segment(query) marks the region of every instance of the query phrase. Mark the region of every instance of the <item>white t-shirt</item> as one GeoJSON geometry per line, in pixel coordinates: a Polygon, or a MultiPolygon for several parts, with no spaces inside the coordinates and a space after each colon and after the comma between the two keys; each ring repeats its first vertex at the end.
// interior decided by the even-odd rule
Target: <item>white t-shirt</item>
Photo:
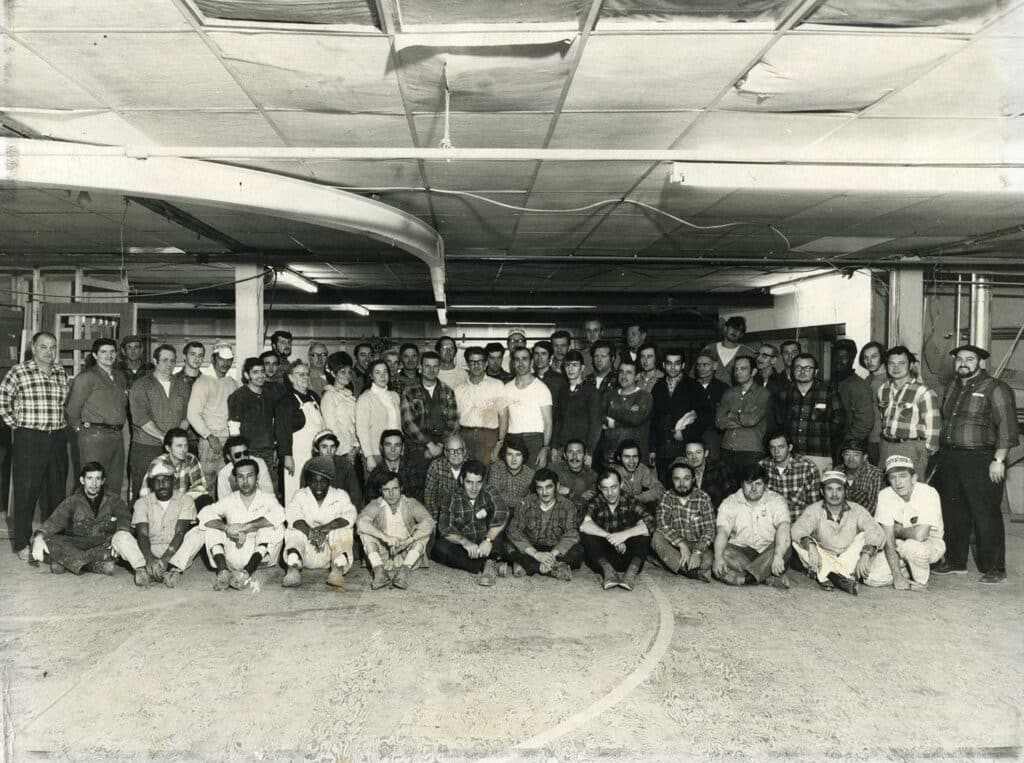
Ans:
{"type": "Polygon", "coordinates": [[[543,433],[544,425],[541,409],[545,406],[552,407],[552,400],[550,390],[544,382],[538,379],[534,378],[531,384],[521,389],[516,386],[516,381],[512,380],[504,385],[505,398],[508,406],[509,415],[508,434],[535,433],[543,433]]]}
{"type": "Polygon", "coordinates": [[[879,493],[875,517],[876,521],[883,526],[893,526],[894,522],[898,522],[905,526],[924,524],[930,525],[929,538],[943,539],[944,531],[940,497],[937,491],[929,485],[919,482],[915,484],[909,501],[905,501],[889,486],[879,493]]]}
{"type": "Polygon", "coordinates": [[[728,365],[736,355],[739,349],[739,346],[732,348],[725,347],[723,343],[719,342],[717,345],[717,352],[721,361],[722,366],[728,365]]]}
{"type": "Polygon", "coordinates": [[[719,507],[716,526],[727,530],[730,544],[753,549],[760,553],[773,544],[776,530],[780,524],[790,522],[788,504],[782,496],[770,490],[766,490],[760,501],[750,504],[741,490],[726,498],[719,507]]]}
{"type": "Polygon", "coordinates": [[[497,429],[499,424],[498,414],[505,405],[505,395],[504,386],[500,380],[485,376],[478,384],[467,381],[454,389],[460,417],[460,426],[467,427],[497,429]]]}
{"type": "Polygon", "coordinates": [[[454,390],[460,385],[464,383],[468,380],[468,371],[464,368],[457,365],[451,370],[440,369],[438,375],[439,379],[454,390]]]}

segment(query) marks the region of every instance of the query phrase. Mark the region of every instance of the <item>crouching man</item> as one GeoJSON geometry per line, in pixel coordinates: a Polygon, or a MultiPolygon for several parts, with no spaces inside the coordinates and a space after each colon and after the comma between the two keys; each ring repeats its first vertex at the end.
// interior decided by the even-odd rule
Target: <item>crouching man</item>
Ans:
{"type": "Polygon", "coordinates": [[[559,482],[557,474],[550,468],[542,468],[535,473],[530,494],[513,512],[508,531],[508,555],[513,564],[513,574],[517,577],[540,574],[553,576],[562,581],[571,581],[571,570],[580,568],[583,560],[583,550],[579,538],[576,506],[570,499],[558,492],[559,482]]]}
{"type": "Polygon", "coordinates": [[[418,566],[426,566],[427,544],[435,529],[435,522],[427,510],[419,501],[403,494],[399,475],[389,470],[374,470],[368,488],[370,494],[380,493],[380,497],[371,501],[359,515],[356,527],[371,570],[371,589],[376,590],[392,585],[399,589],[408,589],[410,572],[418,566]]]}
{"type": "Polygon", "coordinates": [[[863,580],[867,577],[876,553],[885,544],[885,533],[864,506],[846,500],[846,474],[841,470],[827,470],[821,478],[824,500],[810,504],[791,526],[793,548],[807,569],[810,576],[816,579],[820,587],[826,590],[838,589],[857,596],[857,579],[863,580]]]}
{"type": "Polygon", "coordinates": [[[122,547],[127,539],[131,539],[130,529],[131,519],[124,503],[118,496],[105,492],[105,468],[98,462],[93,461],[83,465],[79,478],[80,488],[58,505],[50,516],[34,534],[31,545],[31,556],[37,562],[49,562],[52,573],[72,572],[76,575],[86,571],[113,576],[116,566],[111,546],[122,547]]]}
{"type": "Polygon", "coordinates": [[[285,513],[274,495],[258,490],[258,465],[253,459],[243,458],[233,464],[233,476],[239,489],[199,512],[198,518],[209,560],[217,572],[214,590],[224,590],[229,587],[240,590],[248,584],[251,576],[261,566],[272,565],[277,561],[283,544],[285,513]]]}
{"type": "Polygon", "coordinates": [[[604,591],[619,587],[631,592],[642,568],[650,546],[650,533],[654,526],[654,518],[636,498],[622,494],[620,474],[607,468],[598,475],[597,493],[584,507],[584,518],[580,527],[587,565],[601,574],[604,591]]]}
{"type": "Polygon", "coordinates": [[[886,534],[885,553],[877,556],[864,583],[870,586],[883,586],[893,585],[896,590],[926,590],[930,574],[930,565],[938,561],[945,553],[944,530],[940,498],[936,490],[928,485],[917,481],[915,463],[910,457],[892,454],[885,462],[885,472],[890,485],[879,494],[875,518],[886,534]]]}
{"type": "Polygon", "coordinates": [[[438,521],[438,535],[432,551],[432,558],[440,564],[478,574],[477,584],[487,587],[494,585],[496,576],[507,574],[507,564],[504,560],[504,530],[508,517],[507,504],[503,501],[496,501],[483,486],[487,468],[481,461],[471,460],[463,464],[459,480],[461,490],[453,496],[448,507],[441,509],[438,521]],[[495,562],[502,564],[500,572],[495,562]]]}
{"type": "Polygon", "coordinates": [[[148,586],[153,580],[171,588],[175,587],[179,576],[192,562],[203,546],[203,533],[193,526],[197,518],[196,507],[192,496],[175,489],[178,479],[173,466],[154,461],[147,473],[146,480],[147,491],[134,503],[132,519],[135,536],[118,544],[117,553],[134,568],[136,586],[148,586]]]}
{"type": "Polygon", "coordinates": [[[766,488],[767,476],[763,465],[755,464],[744,469],[741,489],[724,500],[719,508],[714,549],[713,573],[718,579],[729,585],[741,585],[762,583],[781,588],[789,588],[789,581],[785,574],[786,564],[791,553],[791,527],[789,507],[784,497],[766,488]]]}
{"type": "Polygon", "coordinates": [[[715,533],[714,512],[710,497],[694,485],[695,481],[694,468],[684,461],[675,461],[669,469],[672,488],[661,496],[657,510],[657,528],[652,537],[652,549],[669,571],[711,583],[711,573],[714,556],[711,550],[715,533]]]}
{"type": "Polygon", "coordinates": [[[347,590],[343,577],[353,566],[353,534],[358,512],[346,492],[332,486],[335,476],[335,465],[333,459],[326,456],[317,456],[309,460],[303,469],[307,485],[294,494],[286,510],[288,527],[285,531],[285,561],[288,568],[282,583],[286,588],[301,585],[301,569],[330,569],[325,583],[341,591],[347,590]]]}

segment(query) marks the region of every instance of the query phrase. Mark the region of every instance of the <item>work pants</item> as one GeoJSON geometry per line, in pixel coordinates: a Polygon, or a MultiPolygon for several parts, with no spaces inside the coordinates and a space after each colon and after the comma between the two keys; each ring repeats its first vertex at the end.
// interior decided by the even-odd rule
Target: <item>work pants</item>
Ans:
{"type": "MultiPolygon", "coordinates": [[[[685,570],[684,566],[687,560],[676,545],[672,544],[660,529],[655,531],[651,541],[651,549],[670,572],[683,574],[689,577],[697,577],[698,575],[709,576],[713,565],[713,551],[709,548],[704,549],[701,555],[700,567],[696,570],[685,570]]],[[[696,543],[686,545],[691,553],[695,549],[696,543]]]]}
{"type": "Polygon", "coordinates": [[[285,561],[288,566],[296,566],[307,569],[326,569],[332,566],[339,568],[344,575],[353,565],[353,534],[351,526],[328,532],[327,542],[322,549],[317,549],[309,540],[305,533],[290,527],[284,531],[285,561]]]}
{"type": "Polygon", "coordinates": [[[492,456],[498,437],[498,430],[478,427],[462,427],[459,432],[465,443],[467,459],[473,459],[478,460],[489,466],[492,462],[492,456]]]}
{"type": "Polygon", "coordinates": [[[152,445],[144,444],[133,441],[129,453],[129,467],[131,478],[131,486],[132,492],[131,501],[138,499],[148,469],[154,459],[164,453],[163,445],[152,445]]]}
{"type": "MultiPolygon", "coordinates": [[[[168,562],[169,567],[173,567],[180,571],[186,570],[192,563],[204,545],[203,530],[195,526],[185,534],[181,545],[168,562]]],[[[133,569],[137,569],[145,565],[145,558],[138,544],[136,537],[127,531],[118,531],[113,537],[111,542],[115,556],[125,560],[133,569]]],[[[156,544],[151,546],[151,552],[156,557],[161,556],[168,548],[167,544],[156,544]]]]}
{"type": "Polygon", "coordinates": [[[395,552],[389,547],[378,539],[364,534],[359,535],[366,558],[372,569],[384,568],[386,570],[393,570],[403,566],[414,568],[418,566],[425,566],[424,562],[427,554],[427,543],[423,540],[415,541],[400,552],[395,552]]]}
{"type": "MultiPolygon", "coordinates": [[[[541,574],[539,562],[534,558],[526,554],[510,542],[507,546],[508,561],[517,563],[525,569],[527,574],[531,576],[541,574]]],[[[563,554],[556,557],[558,561],[567,564],[572,569],[579,569],[583,562],[583,545],[578,542],[563,554]]],[[[538,551],[547,552],[553,551],[554,547],[540,544],[534,544],[534,548],[538,551]]]]}
{"type": "Polygon", "coordinates": [[[893,442],[882,439],[879,445],[879,467],[884,470],[884,464],[888,457],[894,455],[904,455],[911,459],[914,463],[918,482],[925,482],[927,478],[927,469],[929,457],[925,444],[923,440],[908,440],[901,442],[893,442]]]}
{"type": "Polygon", "coordinates": [[[31,538],[35,509],[38,501],[41,521],[48,519],[54,509],[66,496],[66,487],[68,463],[68,441],[66,428],[49,432],[18,427],[13,430],[11,478],[13,485],[13,508],[11,520],[12,545],[15,552],[27,547],[31,538]]]}
{"type": "Polygon", "coordinates": [[[625,553],[620,553],[604,538],[584,533],[580,534],[584,551],[584,557],[589,567],[598,573],[602,573],[601,561],[607,562],[618,572],[625,572],[633,560],[639,561],[638,572],[643,569],[644,562],[650,547],[651,539],[649,535],[637,535],[630,538],[625,542],[625,553]]]}
{"type": "MultiPolygon", "coordinates": [[[[896,540],[896,552],[904,572],[915,582],[926,585],[930,577],[930,565],[938,561],[943,555],[946,549],[943,539],[929,538],[924,541],[908,540],[896,540]]],[[[873,586],[885,586],[893,584],[893,577],[884,553],[877,553],[864,583],[873,586]]]]}
{"type": "Polygon", "coordinates": [[[224,466],[223,454],[219,451],[215,451],[208,443],[205,439],[201,439],[198,444],[198,458],[205,478],[208,491],[212,495],[216,489],[218,471],[224,466]]]}
{"type": "Polygon", "coordinates": [[[204,541],[209,558],[212,563],[215,554],[220,553],[224,555],[229,570],[243,570],[254,554],[266,551],[261,567],[276,564],[284,541],[284,530],[278,527],[262,528],[254,532],[247,533],[240,548],[223,531],[207,527],[203,529],[204,541]]]}
{"type": "Polygon", "coordinates": [[[505,561],[505,540],[503,532],[492,543],[492,548],[488,557],[474,559],[469,557],[468,553],[462,545],[451,542],[439,536],[435,540],[431,555],[432,559],[446,566],[474,573],[482,572],[487,561],[505,561]]]}
{"type": "MultiPolygon", "coordinates": [[[[820,559],[820,567],[815,578],[820,582],[824,582],[833,571],[844,577],[855,578],[855,571],[865,539],[864,533],[858,533],[848,548],[838,554],[823,548],[819,545],[817,549],[820,559]]],[[[808,564],[809,554],[800,544],[793,542],[793,549],[805,566],[808,564]]]]}
{"type": "Polygon", "coordinates": [[[125,467],[124,436],[122,431],[92,426],[78,431],[76,436],[79,459],[79,468],[87,463],[95,461],[103,465],[106,479],[105,488],[109,495],[120,496],[124,481],[125,467]]]}
{"type": "MultiPolygon", "coordinates": [[[[280,501],[280,478],[278,461],[276,451],[273,447],[269,448],[250,448],[251,455],[261,458],[266,463],[274,490],[280,501]]],[[[223,498],[223,496],[218,496],[218,499],[223,498]]]]}
{"type": "Polygon", "coordinates": [[[970,534],[973,527],[976,542],[975,559],[978,570],[983,573],[1005,572],[1005,532],[1001,508],[1005,482],[993,483],[989,478],[988,470],[994,455],[994,450],[975,450],[944,448],[940,450],[936,480],[941,499],[946,549],[946,562],[953,568],[962,569],[967,567],[970,534]]]}
{"type": "Polygon", "coordinates": [[[738,451],[722,448],[720,452],[721,454],[721,460],[730,470],[734,475],[742,475],[745,469],[749,466],[758,463],[763,456],[762,452],[756,451],[738,451]]]}
{"type": "MultiPolygon", "coordinates": [[[[753,548],[731,544],[726,545],[724,553],[724,559],[728,570],[738,577],[737,582],[742,582],[748,574],[758,583],[764,583],[771,574],[771,566],[775,553],[774,542],[760,552],[753,548]]],[[[791,554],[791,547],[786,547],[783,557],[787,562],[791,554]]]]}
{"type": "Polygon", "coordinates": [[[50,561],[75,574],[81,574],[85,565],[112,559],[111,546],[111,537],[106,535],[92,536],[74,536],[62,534],[47,537],[45,542],[50,555],[50,561]]]}

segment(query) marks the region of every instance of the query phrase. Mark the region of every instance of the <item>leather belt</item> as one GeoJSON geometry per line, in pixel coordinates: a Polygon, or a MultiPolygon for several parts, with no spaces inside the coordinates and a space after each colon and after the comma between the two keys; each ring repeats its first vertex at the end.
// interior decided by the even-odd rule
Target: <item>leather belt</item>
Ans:
{"type": "Polygon", "coordinates": [[[96,428],[114,431],[121,431],[124,425],[115,425],[97,422],[83,422],[83,428],[96,428]]]}

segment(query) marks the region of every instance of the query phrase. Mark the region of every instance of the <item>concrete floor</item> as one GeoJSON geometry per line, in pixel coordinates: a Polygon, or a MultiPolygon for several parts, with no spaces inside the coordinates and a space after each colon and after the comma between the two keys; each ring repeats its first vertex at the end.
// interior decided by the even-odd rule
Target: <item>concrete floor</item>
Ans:
{"type": "Polygon", "coordinates": [[[792,574],[793,590],[736,589],[679,579],[649,566],[636,592],[602,592],[591,574],[580,574],[568,585],[545,579],[499,580],[494,590],[480,589],[470,576],[435,566],[414,576],[412,590],[370,592],[360,571],[346,594],[324,587],[322,574],[309,573],[302,589],[282,590],[279,572],[265,573],[259,591],[214,593],[210,573],[196,565],[175,589],[136,590],[127,570],[112,578],[56,576],[0,555],[0,666],[8,760],[225,760],[424,761],[525,759],[529,761],[803,759],[1019,758],[1022,753],[1022,689],[1024,682],[1024,525],[1008,523],[1010,581],[998,587],[978,586],[976,575],[937,578],[925,594],[866,589],[858,598],[820,591],[810,580],[792,574]]]}

